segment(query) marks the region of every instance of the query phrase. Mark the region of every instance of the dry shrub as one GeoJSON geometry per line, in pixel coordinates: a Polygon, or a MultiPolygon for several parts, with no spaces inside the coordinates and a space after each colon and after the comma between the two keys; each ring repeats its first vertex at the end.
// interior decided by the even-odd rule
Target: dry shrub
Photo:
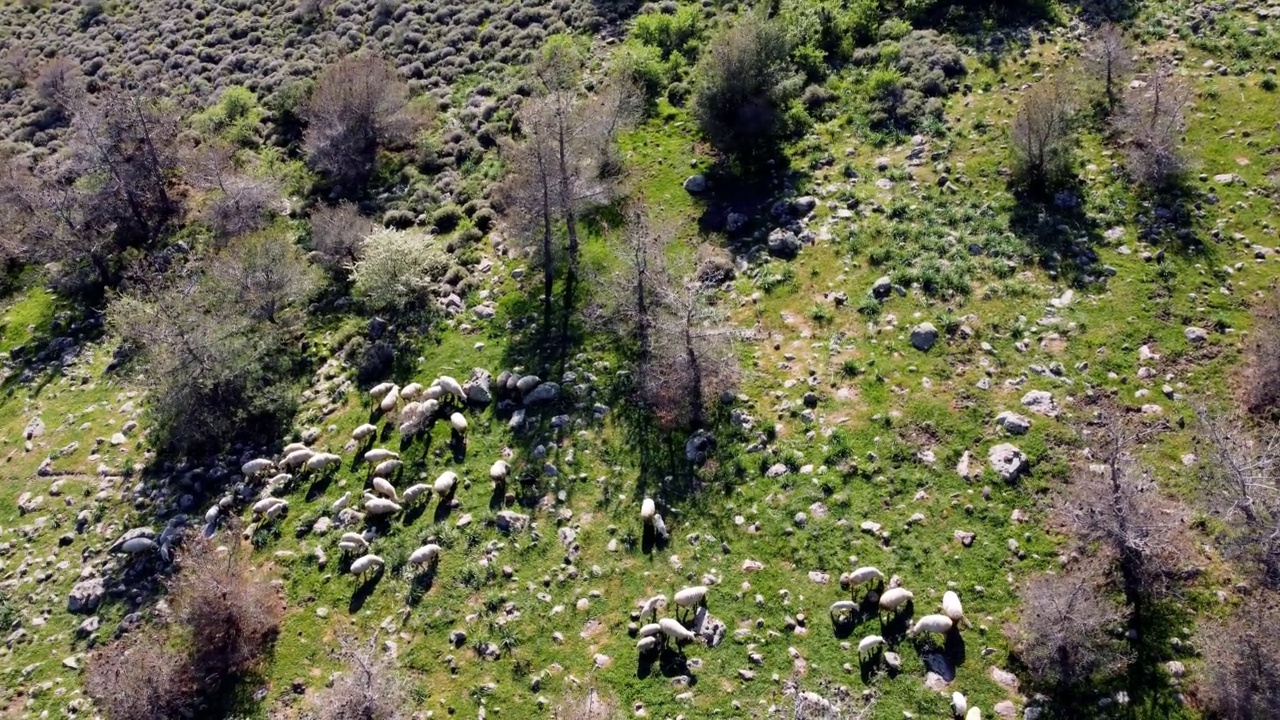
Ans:
{"type": "Polygon", "coordinates": [[[1033,192],[1043,192],[1067,180],[1071,174],[1072,158],[1074,147],[1073,117],[1075,110],[1070,90],[1062,79],[1050,76],[1025,91],[1011,129],[1011,136],[1015,162],[1014,175],[1022,185],[1033,192]]]}
{"type": "Polygon", "coordinates": [[[344,665],[344,670],[330,687],[318,694],[312,702],[312,717],[316,720],[403,720],[409,716],[404,708],[409,707],[407,690],[390,655],[376,652],[377,640],[376,635],[367,645],[358,643],[348,637],[340,638],[340,648],[336,654],[344,665]]]}
{"type": "Polygon", "coordinates": [[[1118,635],[1127,612],[1102,590],[1103,580],[1100,572],[1087,567],[1064,574],[1049,573],[1030,579],[1020,590],[1020,621],[1008,631],[1017,658],[1029,671],[1036,685],[1047,690],[1064,690],[1084,683],[1097,675],[1103,675],[1117,671],[1126,660],[1118,635]]]}
{"type": "Polygon", "coordinates": [[[1249,720],[1280,717],[1280,643],[1275,642],[1275,629],[1280,622],[1280,597],[1265,592],[1240,608],[1231,618],[1202,627],[1198,642],[1205,658],[1204,674],[1199,687],[1204,706],[1213,716],[1222,720],[1249,720]]]}
{"type": "Polygon", "coordinates": [[[334,206],[321,206],[314,210],[309,219],[312,248],[323,256],[325,265],[331,269],[346,274],[361,257],[361,247],[365,239],[374,229],[373,223],[360,215],[356,205],[344,202],[334,206]]]}
{"type": "Polygon", "coordinates": [[[1255,323],[1241,389],[1242,403],[1250,414],[1263,418],[1273,420],[1280,416],[1280,292],[1273,292],[1269,298],[1257,308],[1254,314],[1255,323]]]}
{"type": "Polygon", "coordinates": [[[593,687],[586,695],[571,695],[561,700],[552,710],[552,720],[614,720],[623,716],[616,703],[610,699],[602,697],[593,687]]]}
{"type": "Polygon", "coordinates": [[[201,536],[188,538],[186,548],[179,559],[181,569],[171,585],[172,603],[177,619],[189,630],[193,656],[191,663],[205,687],[218,686],[223,680],[252,668],[267,652],[279,629],[284,609],[277,591],[269,578],[251,565],[246,551],[239,545],[223,550],[201,536]]]}
{"type": "Polygon", "coordinates": [[[1125,139],[1124,151],[1128,173],[1137,182],[1152,189],[1163,189],[1177,182],[1186,170],[1187,162],[1182,146],[1186,128],[1185,111],[1191,101],[1192,93],[1191,86],[1168,61],[1161,61],[1148,75],[1144,82],[1131,85],[1125,97],[1123,109],[1115,118],[1116,127],[1125,139]]]}
{"type": "Polygon", "coordinates": [[[90,659],[85,674],[85,690],[108,720],[169,720],[182,714],[191,704],[196,694],[196,681],[187,653],[173,646],[162,630],[152,628],[134,632],[98,651],[90,659]]]}

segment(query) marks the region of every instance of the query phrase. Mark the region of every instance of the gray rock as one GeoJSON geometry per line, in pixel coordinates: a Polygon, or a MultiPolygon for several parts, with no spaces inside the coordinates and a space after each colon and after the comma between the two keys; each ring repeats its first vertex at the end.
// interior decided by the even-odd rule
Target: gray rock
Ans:
{"type": "Polygon", "coordinates": [[[526,394],[538,386],[542,381],[537,375],[526,375],[517,379],[515,383],[515,389],[522,395],[526,394]]]}
{"type": "Polygon", "coordinates": [[[496,517],[496,525],[499,531],[510,534],[523,531],[528,525],[531,517],[510,511],[505,510],[498,513],[496,517]]]}
{"type": "Polygon", "coordinates": [[[870,292],[871,296],[878,300],[884,300],[888,298],[892,291],[892,279],[888,276],[882,276],[874,282],[870,292]]]}
{"type": "Polygon", "coordinates": [[[795,233],[783,228],[777,228],[769,233],[767,240],[767,246],[769,253],[775,256],[786,259],[794,258],[800,252],[801,244],[795,233]]]}
{"type": "Polygon", "coordinates": [[[817,199],[812,196],[803,196],[794,200],[791,204],[791,208],[794,215],[800,218],[804,218],[814,211],[817,205],[817,199]]]}
{"type": "Polygon", "coordinates": [[[1010,443],[1004,443],[992,447],[988,454],[988,463],[994,472],[1005,481],[1011,481],[1015,479],[1026,469],[1027,461],[1026,457],[1020,449],[1010,443]]]}
{"type": "Polygon", "coordinates": [[[1184,329],[1184,335],[1189,342],[1199,344],[1206,342],[1208,339],[1208,331],[1203,328],[1190,326],[1184,329]]]}
{"type": "Polygon", "coordinates": [[[695,174],[686,179],[683,186],[686,191],[692,194],[698,194],[706,191],[708,186],[705,176],[699,174],[695,174]]]}
{"type": "Polygon", "coordinates": [[[492,386],[492,374],[482,368],[474,368],[470,378],[463,386],[464,393],[470,403],[481,405],[488,405],[492,400],[491,384],[492,386]]]}
{"type": "Polygon", "coordinates": [[[997,415],[995,422],[1011,434],[1016,435],[1021,435],[1026,433],[1031,427],[1032,423],[1030,419],[1022,415],[1008,411],[1003,411],[997,415]]]}
{"type": "Polygon", "coordinates": [[[735,212],[731,212],[727,214],[725,226],[727,232],[732,233],[736,233],[742,230],[746,225],[748,221],[748,217],[744,214],[735,212]]]}
{"type": "Polygon", "coordinates": [[[1021,400],[1021,404],[1032,412],[1049,417],[1054,417],[1058,415],[1059,409],[1051,393],[1041,390],[1031,390],[1024,395],[1021,400]]]}
{"type": "Polygon", "coordinates": [[[532,405],[541,404],[553,401],[559,396],[560,390],[560,386],[553,382],[545,382],[540,384],[524,397],[524,405],[532,405]]]}
{"type": "Polygon", "coordinates": [[[1016,691],[1019,687],[1019,681],[1015,675],[1003,669],[993,667],[990,671],[990,675],[995,682],[1009,689],[1016,691]]]}
{"type": "Polygon", "coordinates": [[[939,334],[936,328],[930,322],[924,322],[911,329],[910,338],[911,345],[922,352],[926,352],[932,348],[938,339],[939,334]]]}
{"type": "Polygon", "coordinates": [[[75,585],[70,593],[68,600],[68,611],[77,614],[95,612],[105,594],[105,585],[102,578],[92,578],[80,582],[75,585]]]}
{"type": "Polygon", "coordinates": [[[782,463],[777,463],[766,470],[765,476],[769,478],[776,478],[781,476],[787,474],[788,470],[787,466],[782,463]]]}
{"type": "Polygon", "coordinates": [[[25,427],[23,433],[25,439],[30,440],[42,436],[45,431],[45,425],[43,421],[39,416],[31,419],[25,427]]]}

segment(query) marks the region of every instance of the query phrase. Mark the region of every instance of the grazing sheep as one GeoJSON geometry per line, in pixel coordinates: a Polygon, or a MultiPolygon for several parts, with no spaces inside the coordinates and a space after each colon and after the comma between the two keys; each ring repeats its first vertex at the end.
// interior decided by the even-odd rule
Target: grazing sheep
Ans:
{"type": "Polygon", "coordinates": [[[908,631],[908,635],[915,635],[923,633],[935,633],[944,635],[950,632],[954,625],[951,619],[944,615],[932,614],[920,618],[912,628],[908,631]]]}
{"type": "Polygon", "coordinates": [[[955,717],[964,717],[967,713],[968,705],[966,697],[961,693],[957,691],[952,693],[952,706],[955,717]]]}
{"type": "Polygon", "coordinates": [[[645,601],[642,605],[640,612],[641,616],[648,615],[653,615],[655,618],[657,610],[667,605],[667,599],[665,595],[659,594],[645,601]]]}
{"type": "Polygon", "coordinates": [[[383,477],[375,476],[372,480],[372,486],[377,493],[386,497],[397,502],[399,498],[393,485],[383,477]]]}
{"type": "Polygon", "coordinates": [[[660,514],[655,513],[652,520],[653,527],[656,535],[664,541],[669,538],[669,534],[663,518],[660,514]]]}
{"type": "Polygon", "coordinates": [[[288,453],[281,462],[281,467],[287,469],[297,468],[313,458],[317,454],[308,448],[302,448],[288,453]]]}
{"type": "Polygon", "coordinates": [[[859,657],[865,654],[872,652],[877,648],[885,645],[885,640],[882,636],[876,635],[869,635],[860,640],[857,650],[859,657]]]}
{"type": "Polygon", "coordinates": [[[690,608],[704,605],[708,588],[705,586],[693,586],[682,589],[674,594],[673,601],[679,607],[690,608]]]}
{"type": "Polygon", "coordinates": [[[957,593],[949,590],[944,593],[941,605],[943,614],[952,620],[955,624],[959,625],[962,620],[967,623],[964,613],[963,606],[957,593]]]}
{"type": "Polygon", "coordinates": [[[351,532],[345,532],[340,539],[340,543],[351,543],[362,548],[367,548],[369,545],[368,541],[361,533],[351,532]]]}
{"type": "Polygon", "coordinates": [[[154,540],[146,537],[135,537],[123,543],[117,548],[118,552],[132,555],[155,550],[159,547],[154,540]]]}
{"type": "Polygon", "coordinates": [[[850,600],[842,600],[833,603],[830,607],[829,613],[832,618],[850,620],[854,614],[857,608],[857,604],[850,600]]]}
{"type": "Polygon", "coordinates": [[[396,387],[394,383],[388,382],[383,382],[370,389],[369,396],[375,400],[379,400],[388,394],[396,387]]]}
{"type": "Polygon", "coordinates": [[[877,568],[870,566],[856,568],[849,576],[851,586],[856,588],[858,586],[873,581],[882,582],[886,576],[877,568]]]}
{"type": "Polygon", "coordinates": [[[436,544],[427,544],[414,551],[410,556],[408,562],[413,565],[433,565],[438,561],[441,550],[440,546],[436,544]]]}
{"type": "Polygon", "coordinates": [[[268,509],[265,514],[267,519],[276,519],[288,510],[288,502],[282,500],[268,509]]]}
{"type": "Polygon", "coordinates": [[[400,397],[406,400],[415,400],[422,394],[424,387],[422,384],[414,382],[403,387],[400,391],[400,397]]]}
{"type": "Polygon", "coordinates": [[[365,461],[371,463],[378,463],[388,459],[398,459],[399,455],[391,450],[380,448],[376,448],[368,451],[363,456],[365,461]]]}
{"type": "Polygon", "coordinates": [[[419,500],[429,495],[431,491],[431,487],[422,483],[418,483],[406,489],[402,496],[403,503],[406,505],[414,504],[419,500]]]}
{"type": "Polygon", "coordinates": [[[292,453],[301,450],[310,449],[304,443],[298,442],[287,444],[282,450],[280,455],[287,456],[292,453]]]}
{"type": "Polygon", "coordinates": [[[977,707],[971,707],[964,716],[965,720],[981,720],[982,718],[981,710],[977,707]]]}
{"type": "Polygon", "coordinates": [[[440,376],[435,382],[442,390],[455,398],[460,402],[465,403],[466,399],[465,394],[461,385],[457,380],[449,376],[440,376]]]}
{"type": "Polygon", "coordinates": [[[247,462],[243,464],[241,469],[244,476],[249,477],[253,476],[273,466],[272,461],[264,458],[259,458],[247,462]]]}
{"type": "Polygon", "coordinates": [[[376,466],[373,471],[374,476],[383,477],[394,475],[403,465],[402,461],[395,459],[383,461],[376,466]]]}
{"type": "Polygon", "coordinates": [[[424,415],[424,420],[433,416],[439,409],[440,405],[438,399],[426,398],[422,402],[422,411],[424,415]]]}
{"type": "Polygon", "coordinates": [[[255,515],[263,515],[269,512],[273,507],[287,502],[279,498],[267,497],[254,504],[251,511],[255,515]]]}
{"type": "Polygon", "coordinates": [[[468,428],[468,423],[465,417],[460,412],[455,412],[450,415],[450,423],[454,431],[458,433],[465,433],[468,428]]]}
{"type": "Polygon", "coordinates": [[[427,417],[423,403],[414,401],[407,404],[401,409],[399,432],[404,437],[408,437],[417,433],[421,428],[427,417]]]}
{"type": "Polygon", "coordinates": [[[662,632],[669,637],[678,641],[692,641],[695,637],[694,633],[685,628],[681,623],[671,618],[663,618],[658,621],[662,632]]]}
{"type": "Polygon", "coordinates": [[[641,655],[655,650],[659,644],[658,637],[650,636],[641,637],[637,642],[636,646],[637,650],[641,655]]]}
{"type": "Polygon", "coordinates": [[[442,498],[449,497],[453,492],[458,480],[458,476],[453,471],[444,471],[435,481],[433,485],[434,492],[442,498]]]}
{"type": "Polygon", "coordinates": [[[492,464],[489,471],[490,478],[497,484],[501,484],[505,482],[510,472],[510,465],[505,460],[499,459],[492,464]]]}
{"type": "Polygon", "coordinates": [[[656,513],[656,505],[651,498],[647,497],[643,499],[640,514],[641,521],[647,524],[651,523],[656,513]]]}
{"type": "Polygon", "coordinates": [[[399,402],[400,397],[398,388],[393,387],[380,402],[379,407],[383,413],[388,413],[395,409],[399,402]]]}
{"type": "Polygon", "coordinates": [[[208,509],[204,517],[206,523],[211,524],[217,522],[221,514],[221,507],[215,504],[208,509]]]}
{"type": "Polygon", "coordinates": [[[644,625],[640,628],[637,634],[640,637],[656,636],[662,632],[661,625],[656,622],[644,625]]]}
{"type": "Polygon", "coordinates": [[[350,570],[353,575],[361,576],[370,571],[383,567],[384,563],[383,559],[376,555],[369,554],[356,559],[352,564],[350,570]]]}
{"type": "Polygon", "coordinates": [[[437,380],[430,386],[425,389],[422,393],[423,402],[434,402],[438,403],[447,392],[439,385],[437,380]]]}
{"type": "Polygon", "coordinates": [[[337,455],[329,453],[318,453],[306,462],[305,466],[308,470],[317,471],[322,471],[330,467],[341,463],[341,457],[337,455]]]}
{"type": "Polygon", "coordinates": [[[336,513],[341,511],[347,507],[351,498],[351,492],[346,492],[337,500],[331,505],[331,510],[336,513]]]}
{"type": "Polygon", "coordinates": [[[364,506],[367,513],[374,516],[392,514],[401,511],[402,507],[394,501],[388,499],[371,496],[366,496],[366,500],[364,506]]]}
{"type": "Polygon", "coordinates": [[[896,612],[902,607],[913,600],[913,594],[909,591],[900,587],[890,589],[883,593],[879,600],[879,607],[881,611],[896,612]]]}
{"type": "Polygon", "coordinates": [[[360,442],[376,434],[377,428],[375,425],[366,423],[359,426],[353,431],[351,436],[354,441],[360,442]]]}

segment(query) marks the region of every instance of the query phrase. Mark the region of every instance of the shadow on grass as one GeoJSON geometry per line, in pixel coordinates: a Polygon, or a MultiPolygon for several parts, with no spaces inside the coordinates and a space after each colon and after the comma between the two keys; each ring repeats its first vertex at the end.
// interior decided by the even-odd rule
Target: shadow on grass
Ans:
{"type": "Polygon", "coordinates": [[[420,603],[422,599],[432,588],[438,573],[438,567],[433,564],[424,571],[414,574],[410,584],[406,599],[407,604],[411,607],[415,607],[420,603]]]}
{"type": "Polygon", "coordinates": [[[348,606],[349,613],[356,613],[360,611],[371,596],[386,573],[384,568],[379,567],[373,575],[363,581],[353,594],[348,606]]]}

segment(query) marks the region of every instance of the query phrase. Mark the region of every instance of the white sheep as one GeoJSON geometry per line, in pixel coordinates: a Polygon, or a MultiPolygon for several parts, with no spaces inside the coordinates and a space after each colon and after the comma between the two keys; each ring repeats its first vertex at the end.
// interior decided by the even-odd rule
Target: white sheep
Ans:
{"type": "Polygon", "coordinates": [[[489,471],[490,478],[496,484],[501,484],[505,482],[510,472],[510,465],[505,460],[499,459],[492,464],[489,471]]]}
{"type": "Polygon", "coordinates": [[[387,477],[395,474],[403,465],[402,461],[395,459],[390,459],[380,463],[373,469],[373,475],[377,477],[387,477]]]}
{"type": "Polygon", "coordinates": [[[869,635],[860,640],[857,650],[859,657],[871,652],[877,648],[885,645],[885,640],[882,636],[876,635],[869,635]]]}
{"type": "Polygon", "coordinates": [[[691,608],[704,604],[708,590],[707,586],[693,586],[682,589],[674,594],[673,601],[678,607],[691,608]]]}
{"type": "Polygon", "coordinates": [[[269,468],[273,467],[272,461],[265,458],[258,458],[247,462],[242,465],[241,471],[245,477],[250,477],[259,473],[269,468]]]}
{"type": "Polygon", "coordinates": [[[408,437],[417,433],[420,429],[427,416],[423,404],[420,402],[414,401],[407,404],[401,409],[399,431],[403,437],[408,437]]]}
{"type": "Polygon", "coordinates": [[[466,402],[465,394],[461,385],[457,380],[449,376],[440,376],[435,382],[444,392],[450,394],[460,402],[466,402]]]}
{"type": "Polygon", "coordinates": [[[282,500],[268,509],[265,514],[267,519],[276,519],[287,511],[288,507],[287,501],[282,500]]]}
{"type": "Polygon", "coordinates": [[[450,423],[453,430],[458,433],[465,433],[468,428],[468,423],[465,417],[460,412],[455,412],[450,415],[450,423]]]}
{"type": "Polygon", "coordinates": [[[640,514],[641,521],[647,524],[651,523],[656,513],[656,503],[650,498],[647,497],[643,499],[640,514]]]}
{"type": "Polygon", "coordinates": [[[345,493],[331,505],[331,510],[336,513],[341,511],[347,507],[351,498],[351,493],[349,491],[345,493]]]}
{"type": "Polygon", "coordinates": [[[373,435],[377,432],[377,428],[374,424],[365,423],[354,429],[351,436],[354,441],[360,442],[373,435]]]}
{"type": "Polygon", "coordinates": [[[341,463],[341,457],[337,455],[329,453],[319,453],[306,461],[305,467],[309,470],[316,471],[322,471],[330,467],[341,463]]]}
{"type": "Polygon", "coordinates": [[[881,611],[895,612],[908,603],[913,600],[913,593],[903,588],[900,587],[887,590],[881,596],[879,600],[879,607],[881,611]]]}
{"type": "Polygon", "coordinates": [[[952,693],[952,704],[953,712],[956,717],[964,717],[967,713],[968,706],[967,699],[962,693],[957,691],[952,693]]]}
{"type": "Polygon", "coordinates": [[[931,614],[920,618],[912,628],[908,631],[908,635],[917,635],[923,633],[936,633],[942,635],[949,633],[952,629],[954,625],[952,620],[945,615],[931,614]]]}
{"type": "Polygon", "coordinates": [[[421,383],[414,382],[403,387],[400,391],[400,397],[406,400],[415,400],[422,394],[424,387],[421,383]]]}
{"type": "Polygon", "coordinates": [[[438,383],[437,379],[432,385],[428,387],[423,391],[421,396],[425,402],[437,402],[442,399],[446,392],[438,383]]]}
{"type": "Polygon", "coordinates": [[[882,582],[886,576],[877,568],[872,566],[864,566],[856,569],[849,575],[850,586],[855,587],[873,581],[882,582]]]}
{"type": "Polygon", "coordinates": [[[981,710],[977,707],[971,707],[964,716],[965,720],[982,720],[982,715],[981,710]]]}
{"type": "Polygon", "coordinates": [[[398,453],[382,448],[375,448],[366,452],[363,457],[366,462],[373,463],[378,463],[388,459],[399,459],[398,453]]]}
{"type": "Polygon", "coordinates": [[[154,540],[146,537],[135,537],[125,542],[118,547],[119,552],[132,555],[155,550],[159,547],[154,540]]]}
{"type": "Polygon", "coordinates": [[[421,402],[424,419],[434,416],[439,409],[440,405],[438,399],[430,398],[426,398],[421,402]]]}
{"type": "Polygon", "coordinates": [[[369,396],[375,400],[379,400],[388,394],[396,387],[394,383],[388,382],[383,382],[370,389],[369,396]]]}
{"type": "Polygon", "coordinates": [[[441,551],[440,545],[435,544],[428,544],[419,548],[412,553],[409,558],[409,563],[415,565],[433,565],[438,561],[441,551]]]}
{"type": "Polygon", "coordinates": [[[957,626],[963,621],[967,623],[967,619],[965,618],[963,606],[957,593],[953,591],[947,590],[943,596],[941,606],[944,615],[951,619],[957,626]]]}
{"type": "Polygon", "coordinates": [[[383,559],[376,555],[369,554],[356,559],[351,565],[350,570],[353,575],[361,576],[370,571],[383,567],[384,563],[383,559]]]}
{"type": "Polygon", "coordinates": [[[444,471],[435,481],[433,485],[434,492],[443,499],[451,495],[458,481],[458,476],[452,471],[444,471]]]}
{"type": "Polygon", "coordinates": [[[641,655],[652,651],[658,647],[659,641],[657,637],[653,636],[646,636],[640,638],[637,642],[636,646],[637,650],[641,655]]]}
{"type": "Polygon", "coordinates": [[[366,512],[372,515],[387,515],[397,513],[403,508],[398,504],[391,500],[367,495],[364,505],[366,512]]]}
{"type": "Polygon", "coordinates": [[[652,623],[649,623],[641,627],[638,632],[638,637],[656,636],[662,632],[661,625],[656,622],[652,623]]]}
{"type": "Polygon", "coordinates": [[[286,456],[299,450],[309,449],[305,443],[297,442],[286,445],[282,450],[281,455],[286,456]]]}
{"type": "Polygon", "coordinates": [[[405,490],[402,496],[403,504],[408,505],[413,504],[429,495],[431,491],[431,487],[423,483],[419,483],[413,485],[405,490]]]}
{"type": "Polygon", "coordinates": [[[372,480],[372,486],[377,493],[386,497],[394,501],[398,501],[398,495],[393,485],[383,477],[375,476],[372,480]]]}
{"type": "Polygon", "coordinates": [[[685,628],[681,623],[671,618],[660,618],[659,623],[662,632],[669,637],[678,641],[692,641],[695,637],[694,633],[685,628]]]}
{"type": "Polygon", "coordinates": [[[287,502],[279,498],[267,497],[255,503],[252,507],[252,513],[255,515],[262,515],[266,514],[274,507],[279,504],[287,502]]]}
{"type": "Polygon", "coordinates": [[[652,524],[656,535],[664,540],[666,540],[669,536],[667,528],[661,514],[655,513],[652,520],[652,524]]]}
{"type": "Polygon", "coordinates": [[[313,458],[317,454],[310,449],[304,448],[295,450],[287,454],[281,462],[281,467],[287,469],[297,468],[313,458]]]}
{"type": "Polygon", "coordinates": [[[208,509],[204,517],[207,524],[211,524],[217,522],[221,514],[221,508],[219,505],[215,504],[208,509]]]}
{"type": "Polygon", "coordinates": [[[658,594],[648,599],[642,604],[640,613],[642,616],[647,615],[652,615],[656,617],[657,610],[666,606],[667,602],[666,596],[662,594],[658,594]]]}
{"type": "Polygon", "coordinates": [[[348,543],[361,548],[368,548],[369,544],[367,539],[362,534],[354,532],[344,532],[340,539],[340,543],[348,543]]]}
{"type": "Polygon", "coordinates": [[[379,405],[380,410],[384,413],[391,412],[399,403],[399,388],[393,387],[382,399],[379,405]]]}
{"type": "Polygon", "coordinates": [[[857,608],[857,604],[850,600],[841,600],[833,603],[830,607],[829,613],[832,618],[838,618],[851,619],[857,608]]]}

